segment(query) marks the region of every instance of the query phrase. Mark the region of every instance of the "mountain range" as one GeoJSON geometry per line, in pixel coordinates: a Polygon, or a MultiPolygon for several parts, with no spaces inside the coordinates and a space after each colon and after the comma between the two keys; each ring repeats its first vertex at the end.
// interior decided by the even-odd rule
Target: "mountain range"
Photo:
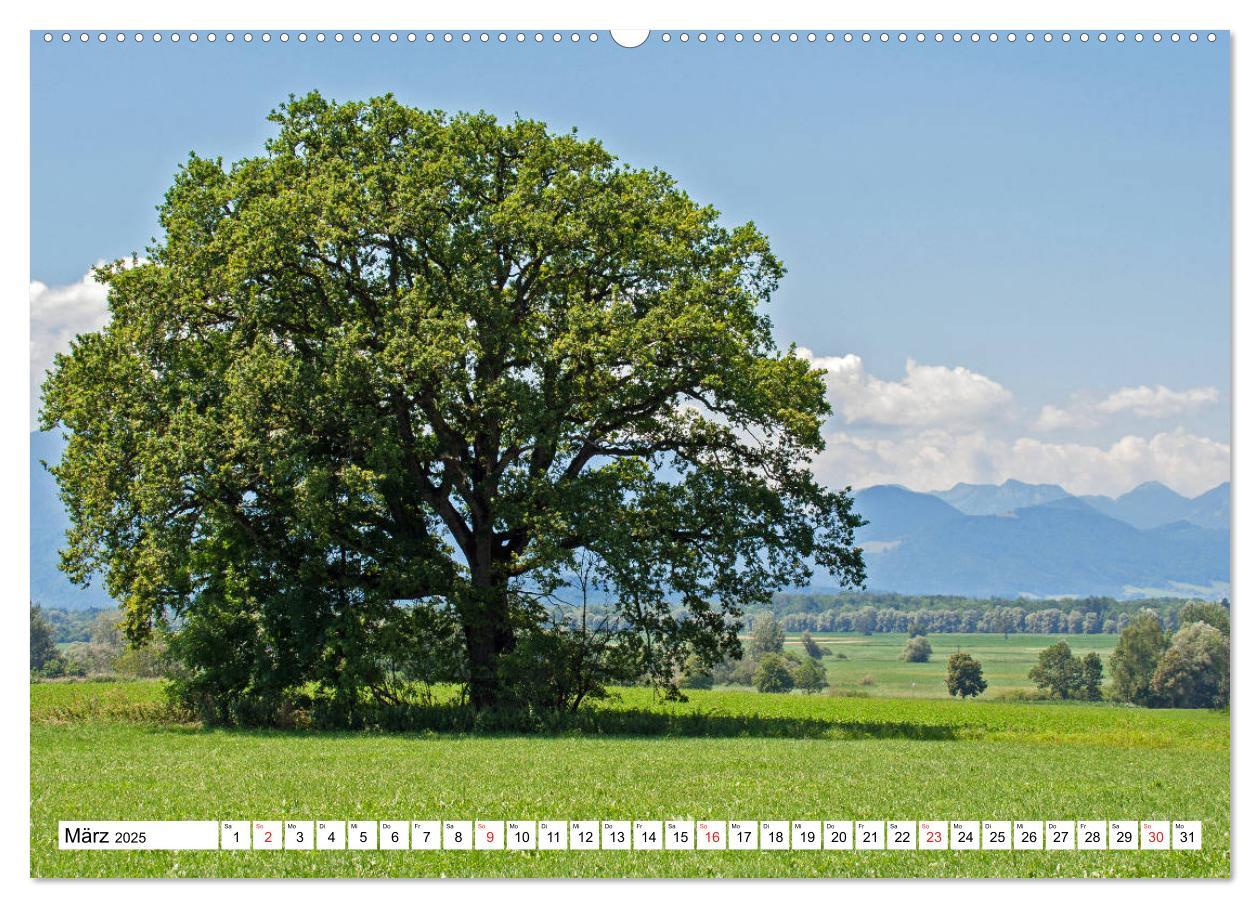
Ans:
{"type": "Polygon", "coordinates": [[[1032,485],[1010,479],[1000,485],[959,484],[948,490],[928,494],[888,485],[866,488],[855,495],[856,510],[869,522],[858,534],[867,556],[868,589],[915,594],[1048,597],[1098,595],[1129,597],[1152,595],[1216,596],[1226,594],[1229,582],[1229,483],[1223,484],[1195,498],[1186,498],[1158,482],[1145,483],[1116,498],[1072,495],[1057,485],[1032,485]]]}
{"type": "Polygon", "coordinates": [[[1225,482],[1194,498],[1186,498],[1160,482],[1147,482],[1116,498],[1097,495],[1073,496],[1059,485],[1049,484],[1034,485],[1014,480],[1008,480],[1000,485],[977,485],[960,483],[947,490],[928,493],[968,515],[986,515],[1007,513],[1019,508],[1031,507],[1075,497],[1102,513],[1141,529],[1149,529],[1183,520],[1210,529],[1229,529],[1230,484],[1225,482]]]}
{"type": "Polygon", "coordinates": [[[69,521],[58,495],[55,480],[42,463],[54,464],[59,460],[64,444],[57,433],[31,432],[30,440],[30,600],[46,607],[65,609],[112,608],[113,604],[100,582],[94,582],[86,589],[81,589],[70,581],[59,569],[59,550],[64,544],[69,521]]]}
{"type": "MultiPolygon", "coordinates": [[[[868,590],[915,594],[1051,597],[1085,595],[1139,596],[1154,595],[1218,596],[1226,594],[1230,576],[1229,545],[1230,486],[1228,482],[1190,499],[1157,482],[1148,482],[1119,497],[1073,496],[1058,485],[1036,485],[1010,480],[998,485],[959,484],[939,492],[916,492],[897,485],[877,485],[855,493],[856,510],[869,522],[857,532],[868,562],[868,590]]],[[[58,554],[68,522],[53,479],[41,462],[56,463],[63,445],[54,433],[30,433],[30,553],[31,599],[51,608],[111,608],[111,601],[97,581],[84,590],[75,586],[58,570],[58,554]]]]}

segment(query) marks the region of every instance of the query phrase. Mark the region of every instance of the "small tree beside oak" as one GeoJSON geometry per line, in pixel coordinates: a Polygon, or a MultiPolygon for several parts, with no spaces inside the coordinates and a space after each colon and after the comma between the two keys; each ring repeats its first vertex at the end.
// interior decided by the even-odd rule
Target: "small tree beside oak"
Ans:
{"type": "Polygon", "coordinates": [[[1061,641],[1040,652],[1036,665],[1029,671],[1029,678],[1037,684],[1038,688],[1058,699],[1075,699],[1096,700],[1101,699],[1101,687],[1103,664],[1097,653],[1091,652],[1082,657],[1074,656],[1067,641],[1061,641]]]}
{"type": "Polygon", "coordinates": [[[946,685],[951,696],[958,696],[962,698],[979,696],[987,687],[987,682],[984,680],[981,663],[968,654],[962,652],[951,654],[948,660],[946,685]]]}
{"type": "Polygon", "coordinates": [[[823,690],[827,685],[827,676],[825,668],[820,661],[812,658],[805,658],[793,671],[793,679],[795,687],[807,693],[813,693],[823,690]]]}

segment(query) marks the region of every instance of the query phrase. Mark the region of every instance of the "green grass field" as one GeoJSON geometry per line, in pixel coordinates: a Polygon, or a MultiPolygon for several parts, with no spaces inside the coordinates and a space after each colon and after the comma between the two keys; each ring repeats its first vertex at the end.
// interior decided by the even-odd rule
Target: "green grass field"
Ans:
{"type": "MultiPolygon", "coordinates": [[[[814,635],[816,642],[831,649],[834,655],[823,659],[830,685],[847,690],[868,691],[874,696],[948,698],[944,682],[948,655],[958,651],[968,652],[982,663],[989,696],[1035,687],[1027,677],[1040,651],[1062,640],[1068,641],[1075,656],[1095,651],[1106,661],[1119,635],[1043,635],[1019,634],[1004,638],[997,634],[928,634],[933,650],[930,662],[914,664],[900,661],[899,657],[907,639],[904,634],[842,635],[821,635],[814,635]],[[870,685],[861,684],[867,676],[875,682],[870,685]]],[[[798,634],[789,634],[784,647],[787,651],[802,652],[798,634]]]]}
{"type": "Polygon", "coordinates": [[[1221,712],[1145,710],[1103,705],[758,694],[731,690],[695,693],[686,704],[654,704],[649,690],[625,690],[607,708],[613,729],[617,713],[659,715],[672,735],[553,736],[208,731],[169,720],[156,682],[82,683],[32,685],[31,873],[39,877],[158,876],[521,876],[1044,877],[1229,875],[1229,716],[1221,712]],[[1202,819],[1205,844],[1203,852],[534,852],[69,852],[56,848],[56,823],[63,819],[296,819],[309,819],[1202,819]]]}

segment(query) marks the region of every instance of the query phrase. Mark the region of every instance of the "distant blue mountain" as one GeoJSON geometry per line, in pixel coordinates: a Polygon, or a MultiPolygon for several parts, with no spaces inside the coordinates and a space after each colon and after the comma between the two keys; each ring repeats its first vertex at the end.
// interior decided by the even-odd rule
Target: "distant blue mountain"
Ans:
{"type": "Polygon", "coordinates": [[[57,493],[56,481],[40,461],[55,464],[60,458],[64,443],[59,433],[32,432],[30,436],[30,600],[46,607],[66,609],[113,608],[113,603],[98,581],[85,590],[71,583],[59,569],[59,550],[63,547],[69,522],[57,493]]]}
{"type": "Polygon", "coordinates": [[[1226,482],[1193,499],[1181,495],[1159,482],[1147,482],[1114,499],[1103,496],[1083,496],[1083,500],[1102,513],[1142,529],[1149,529],[1180,521],[1185,521],[1205,528],[1228,529],[1230,517],[1230,484],[1226,482]]]}
{"type": "Polygon", "coordinates": [[[1034,506],[1070,497],[1070,493],[1058,485],[1048,484],[1027,484],[1011,478],[999,485],[958,483],[949,490],[930,493],[966,514],[973,515],[1004,514],[1019,508],[1034,506]]]}
{"type": "Polygon", "coordinates": [[[867,552],[868,589],[917,594],[1044,597],[1102,595],[1125,597],[1163,593],[1174,595],[1217,595],[1228,585],[1230,573],[1228,531],[1201,528],[1185,521],[1145,531],[1098,512],[1086,503],[1071,497],[1001,515],[966,516],[922,527],[903,536],[895,545],[881,545],[867,552]]]}
{"type": "MultiPolygon", "coordinates": [[[[1212,529],[1229,529],[1230,485],[1227,481],[1193,499],[1179,494],[1162,483],[1153,481],[1144,483],[1116,498],[1099,495],[1089,495],[1076,497],[1101,513],[1141,529],[1149,529],[1183,520],[1200,527],[1212,529]]],[[[1017,480],[1008,480],[1000,485],[959,483],[950,489],[929,493],[968,515],[993,515],[1009,513],[1020,508],[1036,506],[1074,497],[1059,485],[1023,483],[1017,480]]]]}
{"type": "Polygon", "coordinates": [[[1190,503],[1191,507],[1185,519],[1189,522],[1204,527],[1229,530],[1230,526],[1230,503],[1231,487],[1229,482],[1225,482],[1192,499],[1190,503]]]}
{"type": "Polygon", "coordinates": [[[932,495],[917,493],[897,485],[879,485],[856,492],[854,497],[856,509],[869,524],[858,530],[858,541],[865,543],[876,541],[895,541],[932,526],[962,517],[963,513],[949,504],[932,495]]]}
{"type": "MultiPolygon", "coordinates": [[[[914,492],[899,486],[876,486],[855,493],[856,509],[870,522],[857,533],[866,550],[870,590],[926,594],[1051,597],[1074,595],[1140,596],[1154,594],[1215,595],[1230,582],[1228,530],[1197,525],[1187,519],[1143,530],[1101,512],[1089,502],[1069,495],[1059,487],[1007,482],[1001,486],[955,488],[964,507],[1001,509],[992,513],[968,514],[934,494],[914,492]],[[1051,499],[1029,507],[1007,507],[1022,498],[1051,499]]],[[[1211,516],[1220,506],[1221,491],[1196,498],[1198,510],[1211,516]]]]}

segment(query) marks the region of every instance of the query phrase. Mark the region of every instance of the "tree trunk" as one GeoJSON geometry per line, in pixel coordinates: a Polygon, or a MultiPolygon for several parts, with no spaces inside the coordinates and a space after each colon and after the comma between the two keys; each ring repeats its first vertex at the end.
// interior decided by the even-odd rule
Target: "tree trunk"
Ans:
{"type": "Polygon", "coordinates": [[[488,577],[475,578],[471,599],[464,615],[464,629],[469,668],[469,687],[471,703],[477,711],[496,708],[501,702],[505,680],[501,672],[500,657],[514,648],[515,638],[508,614],[508,590],[505,582],[491,583],[488,577]],[[478,584],[478,578],[487,582],[478,584]]]}

